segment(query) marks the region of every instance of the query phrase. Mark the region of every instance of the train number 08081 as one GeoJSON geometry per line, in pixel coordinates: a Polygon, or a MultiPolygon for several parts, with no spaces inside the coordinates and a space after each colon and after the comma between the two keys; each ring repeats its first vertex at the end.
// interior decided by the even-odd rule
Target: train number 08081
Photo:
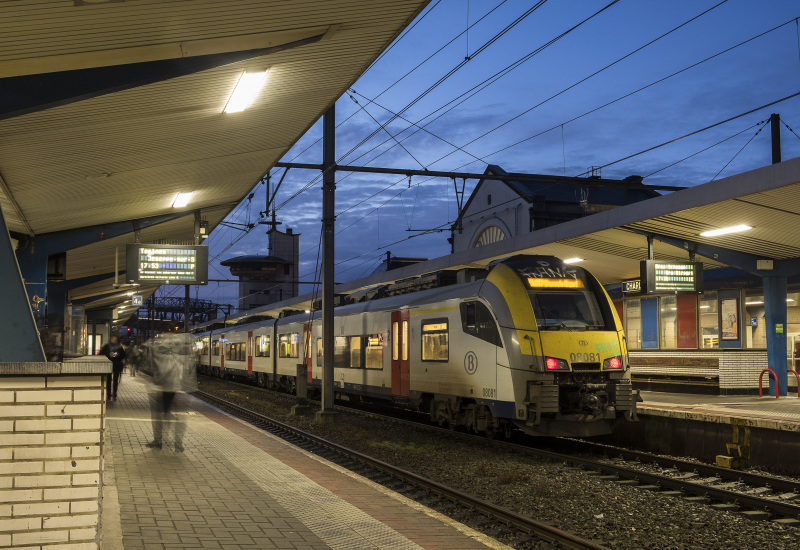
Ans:
{"type": "Polygon", "coordinates": [[[601,361],[601,355],[598,353],[570,353],[570,363],[579,362],[597,362],[601,361]]]}
{"type": "Polygon", "coordinates": [[[496,395],[496,389],[492,388],[483,388],[482,391],[482,395],[483,397],[494,398],[496,395]]]}

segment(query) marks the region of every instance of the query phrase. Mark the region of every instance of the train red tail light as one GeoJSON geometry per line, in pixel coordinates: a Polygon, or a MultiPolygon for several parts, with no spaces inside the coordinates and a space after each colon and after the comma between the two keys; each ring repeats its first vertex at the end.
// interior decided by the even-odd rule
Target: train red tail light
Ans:
{"type": "Polygon", "coordinates": [[[621,357],[616,356],[607,359],[604,361],[603,368],[605,370],[622,370],[622,362],[621,357]]]}
{"type": "Polygon", "coordinates": [[[545,357],[545,369],[548,371],[569,371],[570,369],[568,364],[566,360],[549,357],[545,357]]]}

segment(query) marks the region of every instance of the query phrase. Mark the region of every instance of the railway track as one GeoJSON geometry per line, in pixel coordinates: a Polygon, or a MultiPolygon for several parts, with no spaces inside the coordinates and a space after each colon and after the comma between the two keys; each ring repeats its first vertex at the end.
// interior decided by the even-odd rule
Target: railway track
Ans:
{"type": "Polygon", "coordinates": [[[332,442],[208,393],[197,390],[194,395],[256,426],[282,438],[301,448],[314,453],[377,482],[388,486],[397,492],[424,500],[427,505],[434,508],[445,503],[454,504],[461,509],[456,513],[450,510],[449,515],[456,515],[463,523],[468,515],[479,516],[493,520],[527,535],[569,550],[609,550],[604,545],[582,538],[529,517],[523,516],[432,480],[425,478],[332,442]]]}
{"type": "Polygon", "coordinates": [[[800,526],[800,482],[738,470],[725,469],[712,465],[593,443],[581,440],[564,440],[569,452],[559,452],[537,448],[538,440],[530,444],[513,443],[501,440],[491,440],[475,435],[450,430],[413,420],[398,418],[395,410],[388,416],[379,412],[348,407],[352,411],[402,423],[408,423],[453,437],[477,441],[579,468],[589,475],[598,475],[606,481],[621,483],[646,490],[667,492],[676,497],[692,498],[726,511],[737,511],[753,519],[776,519],[788,525],[800,526]]]}

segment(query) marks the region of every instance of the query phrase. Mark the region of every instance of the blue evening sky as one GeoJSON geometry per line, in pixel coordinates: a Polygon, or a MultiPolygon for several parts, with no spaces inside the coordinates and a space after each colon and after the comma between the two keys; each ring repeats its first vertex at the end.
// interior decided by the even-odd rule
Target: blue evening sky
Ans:
{"type": "MultiPolygon", "coordinates": [[[[413,24],[337,103],[337,163],[386,167],[481,172],[491,162],[508,171],[575,176],[602,165],[602,177],[620,179],[636,173],[648,184],[693,186],[771,163],[770,124],[755,134],[773,111],[800,136],[800,95],[622,162],[615,161],[800,92],[800,3],[787,0],[620,0],[563,0],[535,1],[433,0],[413,24]]],[[[388,249],[393,255],[435,257],[449,254],[448,231],[421,234],[407,229],[446,229],[458,215],[452,180],[414,177],[383,176],[337,172],[336,282],[365,276],[378,266],[388,249]]],[[[278,220],[300,234],[301,280],[314,281],[320,235],[321,187],[317,172],[291,169],[277,196],[278,220]]],[[[208,275],[213,279],[233,278],[218,261],[244,254],[267,254],[266,226],[261,225],[247,233],[219,226],[207,241],[213,261],[208,275]]],[[[321,120],[284,156],[284,161],[321,163],[321,120]]],[[[265,187],[257,182],[252,203],[243,202],[227,219],[235,223],[257,220],[259,211],[264,209],[265,187]]],[[[236,303],[236,283],[212,283],[198,291],[200,297],[219,303],[236,303]]],[[[782,126],[783,160],[795,157],[800,151],[800,138],[782,126]]],[[[467,197],[478,181],[467,180],[467,197]]],[[[284,170],[272,169],[274,182],[284,170]]]]}

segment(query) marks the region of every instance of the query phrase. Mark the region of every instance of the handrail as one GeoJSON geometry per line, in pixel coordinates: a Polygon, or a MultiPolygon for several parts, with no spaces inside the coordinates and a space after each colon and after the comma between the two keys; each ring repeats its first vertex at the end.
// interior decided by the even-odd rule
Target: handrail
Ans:
{"type": "Polygon", "coordinates": [[[789,368],[787,372],[789,372],[794,373],[797,379],[798,387],[798,398],[800,398],[800,375],[797,371],[790,369],[789,368]]]}
{"type": "Polygon", "coordinates": [[[766,368],[761,371],[759,378],[759,397],[763,396],[762,395],[762,388],[763,374],[768,371],[773,377],[775,381],[775,395],[776,399],[779,397],[778,392],[778,381],[776,373],[772,369],[766,368]]]}

